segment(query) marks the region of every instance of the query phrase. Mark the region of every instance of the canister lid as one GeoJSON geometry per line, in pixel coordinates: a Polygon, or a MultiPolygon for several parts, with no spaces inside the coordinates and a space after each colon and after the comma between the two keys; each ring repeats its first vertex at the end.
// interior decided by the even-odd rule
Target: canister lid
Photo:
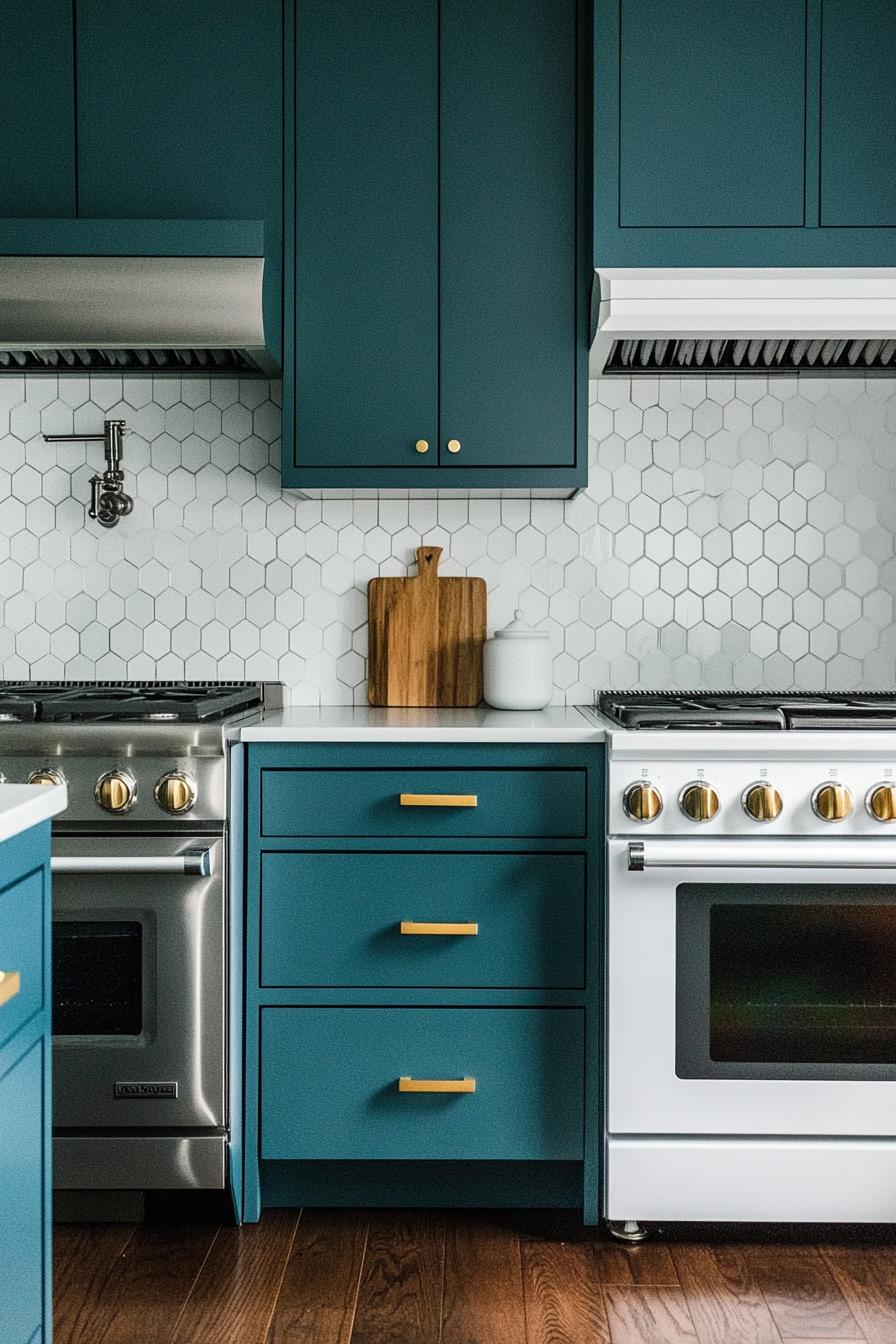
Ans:
{"type": "Polygon", "coordinates": [[[494,631],[494,638],[517,638],[542,639],[547,640],[549,636],[547,631],[540,630],[526,623],[521,609],[517,609],[514,614],[514,620],[501,629],[494,631]]]}

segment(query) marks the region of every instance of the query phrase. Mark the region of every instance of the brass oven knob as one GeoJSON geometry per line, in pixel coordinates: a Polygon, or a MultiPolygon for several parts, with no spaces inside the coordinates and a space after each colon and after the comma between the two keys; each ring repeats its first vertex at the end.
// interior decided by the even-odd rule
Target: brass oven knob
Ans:
{"type": "Polygon", "coordinates": [[[135,778],[128,772],[117,770],[111,770],[99,777],[95,789],[95,797],[98,804],[108,812],[119,814],[129,811],[137,801],[137,788],[135,778]]]}
{"type": "Polygon", "coordinates": [[[780,815],[782,808],[782,800],[779,791],[772,785],[764,781],[758,781],[747,787],[742,796],[742,805],[746,814],[757,822],[769,822],[775,819],[780,815]]]}
{"type": "Polygon", "coordinates": [[[34,771],[30,774],[27,780],[27,784],[35,784],[45,786],[51,786],[64,785],[66,782],[66,778],[62,771],[52,767],[45,767],[34,771]]]}
{"type": "Polygon", "coordinates": [[[182,814],[188,812],[195,805],[197,794],[195,781],[183,771],[175,770],[164,774],[155,785],[154,794],[157,804],[164,810],[173,814],[182,814]]]}
{"type": "Polygon", "coordinates": [[[712,820],[718,812],[720,806],[718,793],[712,786],[702,781],[694,781],[683,788],[679,798],[679,804],[684,815],[694,822],[706,822],[712,820]]]}
{"type": "Polygon", "coordinates": [[[838,822],[846,818],[852,811],[853,802],[850,790],[844,785],[833,781],[817,786],[812,795],[811,804],[814,812],[821,819],[827,822],[838,822]]]}
{"type": "Polygon", "coordinates": [[[623,795],[623,807],[627,816],[633,820],[646,823],[655,820],[662,811],[663,805],[661,793],[657,787],[645,780],[635,782],[627,786],[623,795]]]}
{"type": "Polygon", "coordinates": [[[872,787],[866,798],[866,807],[871,816],[879,822],[891,822],[896,820],[896,783],[883,782],[872,787]]]}

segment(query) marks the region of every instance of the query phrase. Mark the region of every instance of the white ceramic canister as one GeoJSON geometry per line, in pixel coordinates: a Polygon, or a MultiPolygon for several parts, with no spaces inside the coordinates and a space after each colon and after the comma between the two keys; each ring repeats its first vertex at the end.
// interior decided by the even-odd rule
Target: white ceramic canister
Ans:
{"type": "Polygon", "coordinates": [[[552,656],[548,633],[528,625],[522,618],[522,610],[517,610],[513,621],[493,635],[483,646],[484,699],[492,708],[512,710],[531,710],[545,708],[553,697],[552,656]]]}

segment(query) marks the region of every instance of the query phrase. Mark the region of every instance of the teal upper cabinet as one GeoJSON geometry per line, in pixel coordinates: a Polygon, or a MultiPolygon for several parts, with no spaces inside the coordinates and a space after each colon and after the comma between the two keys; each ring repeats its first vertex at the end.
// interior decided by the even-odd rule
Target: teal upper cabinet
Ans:
{"type": "Polygon", "coordinates": [[[849,0],[824,0],[822,42],[821,128],[821,225],[835,228],[870,227],[896,229],[896,39],[896,7],[891,0],[864,0],[860,10],[849,0]]]}
{"type": "Polygon", "coordinates": [[[310,488],[574,488],[585,480],[588,261],[584,238],[587,85],[578,58],[586,49],[576,0],[398,0],[381,8],[356,0],[296,0],[293,67],[287,74],[288,126],[287,175],[294,169],[295,224],[287,233],[284,398],[284,485],[310,488]]]}
{"type": "Polygon", "coordinates": [[[72,0],[42,0],[36,4],[0,4],[0,218],[67,217],[75,214],[74,55],[72,0]]]}
{"type": "Polygon", "coordinates": [[[896,264],[896,178],[886,170],[896,151],[896,101],[891,72],[896,40],[896,12],[887,0],[874,0],[862,7],[860,23],[849,0],[765,0],[720,4],[715,0],[595,0],[595,101],[594,266],[856,266],[896,264]]]}

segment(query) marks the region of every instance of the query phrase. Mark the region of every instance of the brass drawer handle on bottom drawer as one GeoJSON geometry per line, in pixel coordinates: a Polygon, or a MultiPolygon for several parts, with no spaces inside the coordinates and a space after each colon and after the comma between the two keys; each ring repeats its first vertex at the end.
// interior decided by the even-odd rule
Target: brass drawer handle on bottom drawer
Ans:
{"type": "Polygon", "coordinates": [[[405,935],[436,935],[459,936],[477,936],[479,931],[478,923],[424,922],[407,921],[403,920],[400,924],[400,934],[405,935]]]}
{"type": "Polygon", "coordinates": [[[427,807],[476,808],[478,804],[478,796],[463,794],[422,794],[402,793],[399,798],[401,807],[427,807]]]}
{"type": "Polygon", "coordinates": [[[21,986],[21,980],[20,973],[16,971],[4,972],[0,971],[0,1006],[6,1003],[16,996],[20,992],[21,986]]]}
{"type": "Polygon", "coordinates": [[[460,1093],[465,1094],[476,1093],[476,1080],[472,1077],[465,1077],[461,1079],[418,1079],[405,1076],[400,1076],[398,1080],[398,1091],[404,1093],[460,1093]]]}

